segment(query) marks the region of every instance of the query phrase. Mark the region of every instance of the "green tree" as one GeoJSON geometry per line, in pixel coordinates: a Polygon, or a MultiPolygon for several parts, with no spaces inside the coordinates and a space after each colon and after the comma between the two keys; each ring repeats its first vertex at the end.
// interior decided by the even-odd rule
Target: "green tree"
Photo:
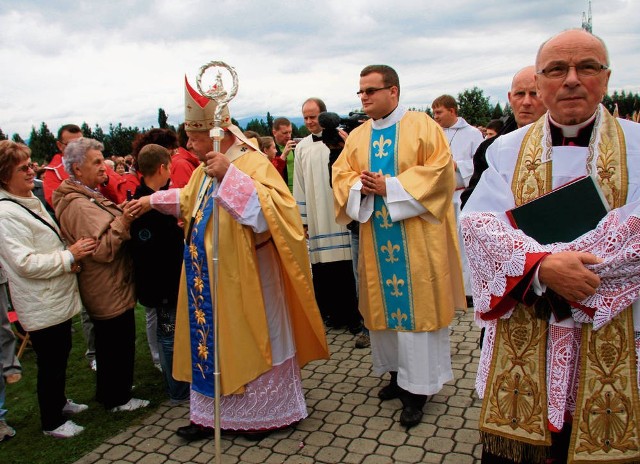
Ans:
{"type": "Polygon", "coordinates": [[[121,122],[114,126],[114,125],[110,123],[109,128],[109,133],[104,142],[105,146],[105,157],[114,155],[123,156],[131,153],[132,143],[136,135],[140,134],[141,130],[136,127],[123,127],[121,122]]]}
{"type": "Polygon", "coordinates": [[[491,119],[499,119],[503,117],[503,111],[501,107],[500,103],[497,103],[493,110],[492,114],[491,115],[491,119]]]}
{"type": "Polygon", "coordinates": [[[273,127],[273,123],[274,119],[270,112],[267,112],[266,118],[267,134],[264,135],[270,135],[271,133],[271,128],[273,127]]]}
{"type": "Polygon", "coordinates": [[[511,107],[509,103],[506,103],[506,104],[503,111],[503,116],[512,116],[513,114],[512,108],[511,107]]]}
{"type": "Polygon", "coordinates": [[[458,94],[457,100],[459,109],[459,115],[465,119],[470,125],[486,125],[491,118],[492,110],[491,106],[489,102],[489,98],[484,96],[483,91],[477,87],[473,87],[471,90],[467,89],[458,94]]]}
{"type": "Polygon", "coordinates": [[[92,135],[95,140],[99,141],[104,144],[106,140],[107,136],[104,133],[103,129],[97,124],[96,125],[92,135]]]}
{"type": "Polygon", "coordinates": [[[169,128],[169,126],[167,122],[168,120],[168,116],[163,108],[159,108],[158,111],[158,120],[159,128],[165,129],[169,128]]]}
{"type": "Polygon", "coordinates": [[[32,153],[32,159],[35,161],[42,162],[50,160],[51,156],[57,152],[56,139],[55,137],[48,128],[45,122],[42,122],[38,131],[33,126],[32,129],[29,140],[29,147],[32,153]]]}
{"type": "MultiPolygon", "coordinates": [[[[307,136],[311,133],[305,125],[303,125],[299,128],[295,128],[297,129],[297,136],[298,138],[302,138],[307,136]]],[[[292,124],[292,128],[296,126],[292,124]]],[[[293,132],[294,134],[296,133],[294,132],[293,132]]]]}
{"type": "Polygon", "coordinates": [[[617,103],[619,117],[624,118],[632,116],[635,111],[640,111],[640,96],[631,92],[627,93],[624,90],[619,93],[615,91],[610,95],[605,95],[602,102],[609,112],[613,114],[617,103]]]}
{"type": "Polygon", "coordinates": [[[309,132],[304,124],[301,128],[298,128],[296,124],[292,122],[292,138],[301,138],[309,134],[309,132]],[[307,132],[303,134],[303,128],[307,132]]]}
{"type": "Polygon", "coordinates": [[[1,128],[0,129],[0,140],[7,140],[8,138],[3,132],[1,128]]]}
{"type": "Polygon", "coordinates": [[[259,120],[255,118],[247,123],[245,130],[249,131],[253,131],[257,133],[261,136],[266,136],[271,134],[271,133],[266,123],[261,119],[259,120]]]}
{"type": "Polygon", "coordinates": [[[81,131],[83,135],[83,137],[90,138],[94,138],[94,136],[90,127],[86,122],[83,122],[81,126],[81,131]]]}
{"type": "Polygon", "coordinates": [[[14,133],[12,137],[12,140],[17,143],[20,143],[25,144],[25,142],[22,138],[18,133],[14,133]]]}

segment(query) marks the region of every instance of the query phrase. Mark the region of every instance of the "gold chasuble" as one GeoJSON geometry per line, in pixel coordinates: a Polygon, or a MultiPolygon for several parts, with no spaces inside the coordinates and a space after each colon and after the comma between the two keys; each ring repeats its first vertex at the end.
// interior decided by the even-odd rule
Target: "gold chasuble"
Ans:
{"type": "Polygon", "coordinates": [[[353,220],[345,213],[351,187],[358,182],[362,170],[382,173],[388,177],[396,177],[404,189],[428,211],[421,217],[412,217],[394,222],[387,208],[387,198],[375,195],[373,215],[360,225],[360,255],[358,263],[360,307],[366,326],[371,330],[390,330],[415,332],[436,331],[449,325],[453,317],[455,307],[466,308],[452,197],[455,187],[453,162],[446,139],[438,125],[424,113],[407,112],[398,123],[384,129],[373,129],[369,120],[349,134],[344,150],[333,166],[333,185],[337,223],[346,224],[353,220]]]}
{"type": "MultiPolygon", "coordinates": [[[[548,369],[547,350],[548,320],[537,319],[534,307],[518,303],[509,319],[498,319],[490,370],[479,423],[484,447],[488,452],[519,462],[543,463],[548,455],[551,442],[547,412],[548,369]]],[[[595,332],[590,324],[581,324],[579,384],[568,456],[568,463],[617,463],[640,462],[640,407],[635,369],[636,361],[632,308],[629,307],[595,332]]],[[[626,203],[628,183],[627,161],[624,134],[619,124],[607,111],[600,108],[591,139],[587,159],[587,173],[597,180],[611,208],[618,208],[626,203]]],[[[552,190],[553,160],[548,118],[544,116],[530,127],[523,140],[514,171],[512,189],[516,205],[520,205],[552,190]]]]}
{"type": "MultiPolygon", "coordinates": [[[[300,367],[315,359],[325,359],[329,356],[322,322],[315,302],[305,238],[301,221],[295,201],[281,177],[266,157],[245,145],[234,145],[227,154],[234,165],[253,179],[262,211],[269,228],[267,232],[256,234],[250,227],[241,225],[224,208],[219,208],[219,278],[218,287],[219,317],[219,343],[221,382],[221,395],[227,395],[244,392],[244,386],[272,368],[271,347],[255,247],[272,240],[278,257],[285,289],[285,295],[296,346],[296,357],[300,367]]],[[[187,292],[191,290],[192,282],[186,282],[183,266],[177,315],[174,355],[174,378],[191,382],[192,371],[187,292]]],[[[198,209],[198,195],[210,181],[201,165],[194,172],[188,184],[180,192],[181,215],[187,226],[198,209]]],[[[211,263],[213,221],[209,221],[205,230],[205,245],[208,258],[211,263]]],[[[209,265],[209,279],[212,295],[213,291],[213,266],[209,265]]]]}

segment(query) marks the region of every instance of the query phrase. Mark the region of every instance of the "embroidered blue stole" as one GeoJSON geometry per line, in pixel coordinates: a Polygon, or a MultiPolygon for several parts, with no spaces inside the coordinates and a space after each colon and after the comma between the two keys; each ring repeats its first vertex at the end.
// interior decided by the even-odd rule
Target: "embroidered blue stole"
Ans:
{"type": "Polygon", "coordinates": [[[214,340],[213,301],[209,279],[208,260],[205,247],[205,228],[211,217],[215,206],[213,195],[216,183],[211,181],[206,185],[209,178],[205,177],[199,196],[187,247],[184,250],[185,271],[187,280],[192,372],[192,389],[203,395],[213,398],[214,394],[214,340]]]}
{"type": "MultiPolygon", "coordinates": [[[[406,245],[406,233],[403,221],[392,222],[383,197],[375,195],[373,216],[372,220],[373,242],[383,297],[383,305],[388,329],[407,331],[415,330],[415,321],[411,295],[411,278],[409,257],[406,245]]],[[[371,143],[369,154],[370,170],[391,177],[397,176],[398,167],[397,160],[398,123],[385,129],[372,129],[371,143]]]]}

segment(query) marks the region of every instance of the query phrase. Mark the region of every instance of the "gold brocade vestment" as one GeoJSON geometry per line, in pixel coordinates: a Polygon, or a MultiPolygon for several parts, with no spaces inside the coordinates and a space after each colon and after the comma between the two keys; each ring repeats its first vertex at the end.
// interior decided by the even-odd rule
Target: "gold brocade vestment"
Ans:
{"type": "MultiPolygon", "coordinates": [[[[295,340],[297,361],[300,367],[315,359],[328,358],[328,351],[322,322],[315,301],[310,273],[310,268],[301,220],[294,200],[286,185],[268,159],[258,152],[244,149],[241,153],[227,154],[236,167],[251,177],[254,183],[262,211],[269,228],[267,232],[256,234],[250,227],[241,225],[224,208],[219,208],[219,277],[218,288],[219,346],[222,396],[242,392],[245,385],[272,368],[271,349],[256,253],[256,245],[273,239],[282,271],[285,289],[285,296],[295,340]]],[[[174,378],[186,381],[191,381],[191,347],[186,293],[189,289],[183,271],[177,313],[174,352],[174,378]]],[[[198,194],[207,175],[201,165],[194,172],[189,182],[180,192],[180,211],[186,227],[190,222],[196,206],[198,194]]],[[[213,220],[206,227],[205,243],[208,259],[211,259],[213,220]]],[[[211,289],[213,293],[213,266],[209,266],[211,289]]],[[[234,146],[229,151],[237,151],[238,147],[234,146]]]]}
{"type": "MultiPolygon", "coordinates": [[[[406,251],[412,264],[410,268],[410,287],[401,289],[409,293],[414,309],[414,332],[432,332],[448,326],[453,318],[454,308],[466,308],[452,198],[455,187],[455,179],[452,159],[446,139],[438,125],[425,114],[408,111],[397,124],[397,145],[395,155],[395,174],[403,188],[427,209],[428,220],[418,217],[411,217],[403,220],[404,224],[406,251]]],[[[358,265],[360,309],[369,330],[388,330],[383,300],[383,285],[394,285],[394,282],[382,281],[377,262],[372,229],[372,218],[360,224],[360,252],[358,265]]],[[[338,223],[347,224],[352,220],[345,213],[351,187],[357,182],[362,171],[369,170],[372,126],[368,120],[349,135],[342,153],[333,166],[333,182],[336,216],[338,223]]]]}

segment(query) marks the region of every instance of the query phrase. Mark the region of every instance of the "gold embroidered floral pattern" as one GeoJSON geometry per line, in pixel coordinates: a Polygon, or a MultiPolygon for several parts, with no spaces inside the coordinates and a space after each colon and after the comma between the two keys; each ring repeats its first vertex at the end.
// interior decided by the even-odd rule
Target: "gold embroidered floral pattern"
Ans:
{"type": "Polygon", "coordinates": [[[546,405],[545,372],[542,368],[546,347],[545,339],[546,322],[535,318],[535,310],[518,304],[510,319],[498,321],[499,336],[495,338],[502,346],[494,348],[494,358],[492,362],[493,380],[492,384],[488,385],[482,410],[480,423],[482,431],[500,435],[509,434],[529,443],[543,445],[550,443],[550,436],[541,414],[546,405]]]}
{"type": "Polygon", "coordinates": [[[206,256],[200,256],[196,242],[198,240],[203,240],[198,235],[204,228],[204,224],[200,224],[204,217],[203,208],[210,207],[212,191],[211,185],[209,186],[200,203],[199,207],[194,216],[194,225],[188,250],[190,261],[189,265],[193,274],[191,288],[189,289],[190,295],[189,308],[192,314],[193,320],[198,328],[195,331],[196,339],[194,342],[196,349],[196,355],[199,361],[194,363],[195,370],[200,372],[203,377],[207,375],[205,363],[209,358],[209,350],[207,344],[207,339],[210,335],[211,331],[206,315],[208,311],[203,307],[205,300],[205,284],[204,273],[208,271],[203,262],[206,256]]]}
{"type": "MultiPolygon", "coordinates": [[[[516,175],[514,175],[512,189],[514,193],[514,197],[517,205],[523,204],[541,195],[551,189],[551,174],[542,169],[545,165],[542,160],[543,154],[543,149],[540,144],[523,142],[518,161],[520,168],[516,168],[516,175]]],[[[525,141],[530,139],[535,140],[542,137],[542,126],[534,123],[525,136],[525,141]]]]}
{"type": "Polygon", "coordinates": [[[610,462],[615,459],[631,459],[634,455],[630,452],[635,451],[635,458],[640,459],[640,445],[638,437],[638,389],[633,368],[635,361],[635,340],[627,335],[634,333],[625,329],[625,325],[632,329],[631,309],[627,309],[603,328],[597,331],[585,329],[583,335],[583,349],[587,350],[585,362],[582,366],[586,373],[586,380],[579,394],[585,401],[577,422],[578,430],[574,430],[575,448],[575,460],[579,461],[587,457],[594,462],[610,462]]]}

